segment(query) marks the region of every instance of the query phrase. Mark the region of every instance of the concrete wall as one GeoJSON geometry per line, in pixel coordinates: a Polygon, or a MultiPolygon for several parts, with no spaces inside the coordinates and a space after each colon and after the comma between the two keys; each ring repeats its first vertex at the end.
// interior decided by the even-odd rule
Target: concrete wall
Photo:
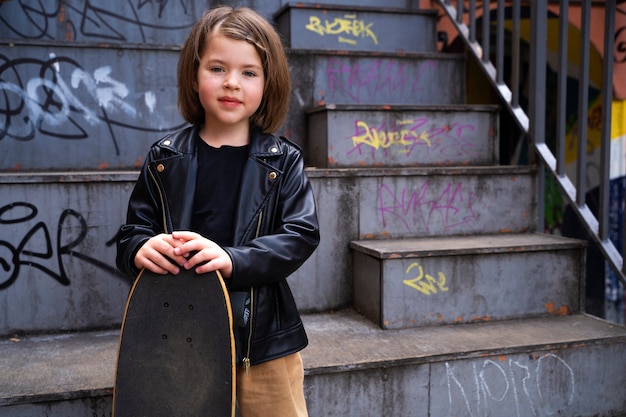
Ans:
{"type": "MultiPolygon", "coordinates": [[[[116,326],[120,323],[130,283],[114,269],[115,251],[113,240],[118,228],[124,222],[128,197],[138,173],[132,171],[85,174],[0,174],[0,262],[0,333],[66,330],[116,326]]],[[[397,238],[415,235],[424,236],[454,234],[499,233],[505,226],[515,232],[533,230],[534,202],[519,203],[515,198],[534,185],[531,172],[524,168],[515,173],[486,168],[469,176],[440,169],[437,176],[429,177],[429,170],[407,171],[407,175],[380,176],[378,170],[309,170],[319,209],[322,241],[317,251],[290,280],[300,308],[304,311],[319,311],[344,306],[351,301],[351,272],[350,241],[367,238],[397,238]],[[481,198],[490,194],[500,195],[498,200],[481,198]]]]}

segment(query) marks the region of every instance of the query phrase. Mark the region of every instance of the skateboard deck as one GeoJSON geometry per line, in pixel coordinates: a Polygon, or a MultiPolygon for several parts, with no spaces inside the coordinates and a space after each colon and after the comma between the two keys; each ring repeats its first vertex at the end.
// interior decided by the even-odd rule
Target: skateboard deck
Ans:
{"type": "Polygon", "coordinates": [[[128,298],[120,336],[113,400],[113,417],[198,416],[233,417],[235,412],[235,352],[230,301],[223,279],[219,273],[197,274],[193,271],[180,270],[179,275],[158,275],[144,269],[135,281],[128,298]]]}

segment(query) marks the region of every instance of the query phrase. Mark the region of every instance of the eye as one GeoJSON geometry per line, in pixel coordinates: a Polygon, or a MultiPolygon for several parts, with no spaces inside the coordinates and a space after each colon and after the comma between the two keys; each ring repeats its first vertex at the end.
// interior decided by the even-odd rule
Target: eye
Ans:
{"type": "Polygon", "coordinates": [[[256,72],[248,70],[243,72],[243,75],[247,77],[256,77],[256,72]]]}
{"type": "Polygon", "coordinates": [[[211,67],[209,71],[217,73],[224,72],[224,69],[220,67],[211,67]]]}

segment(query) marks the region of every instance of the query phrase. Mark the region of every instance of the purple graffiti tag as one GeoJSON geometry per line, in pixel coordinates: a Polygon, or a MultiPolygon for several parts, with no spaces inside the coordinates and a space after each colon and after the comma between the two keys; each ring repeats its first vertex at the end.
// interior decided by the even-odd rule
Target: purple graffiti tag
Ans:
{"type": "Polygon", "coordinates": [[[378,194],[378,209],[383,227],[387,227],[388,222],[395,219],[403,225],[408,232],[423,230],[429,231],[432,224],[440,225],[446,231],[478,220],[480,216],[474,211],[475,202],[480,202],[480,198],[473,192],[464,190],[463,183],[456,184],[448,183],[440,192],[432,188],[427,180],[415,191],[403,188],[398,195],[392,187],[385,184],[381,185],[378,194]]]}
{"type": "Polygon", "coordinates": [[[327,60],[326,75],[331,92],[337,93],[346,97],[354,103],[365,102],[378,96],[403,96],[407,94],[419,94],[425,90],[425,74],[436,71],[436,64],[432,60],[422,63],[416,75],[411,75],[407,69],[405,63],[389,59],[378,59],[371,62],[346,64],[340,59],[332,58],[327,60]]]}

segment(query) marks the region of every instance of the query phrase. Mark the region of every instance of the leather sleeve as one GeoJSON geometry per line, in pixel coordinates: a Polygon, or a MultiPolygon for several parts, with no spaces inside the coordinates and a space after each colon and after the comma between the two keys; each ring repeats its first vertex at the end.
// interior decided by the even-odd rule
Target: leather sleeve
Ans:
{"type": "Polygon", "coordinates": [[[300,267],[310,256],[318,245],[320,238],[314,195],[309,181],[304,170],[304,162],[300,151],[292,146],[288,146],[288,152],[285,159],[283,175],[278,197],[275,207],[265,207],[266,214],[272,216],[263,223],[267,229],[261,230],[260,237],[251,236],[249,241],[240,246],[224,248],[231,257],[233,264],[231,288],[245,289],[252,286],[267,285],[286,278],[300,267]]]}
{"type": "MultiPolygon", "coordinates": [[[[126,222],[120,229],[118,236],[116,262],[118,269],[132,279],[137,276],[139,271],[134,264],[135,255],[144,242],[151,237],[163,232],[163,226],[162,222],[157,223],[157,219],[162,219],[162,209],[158,200],[158,193],[149,173],[149,163],[153,159],[149,156],[144,165],[129,199],[126,222]]],[[[151,151],[149,155],[155,152],[151,151]]]]}

